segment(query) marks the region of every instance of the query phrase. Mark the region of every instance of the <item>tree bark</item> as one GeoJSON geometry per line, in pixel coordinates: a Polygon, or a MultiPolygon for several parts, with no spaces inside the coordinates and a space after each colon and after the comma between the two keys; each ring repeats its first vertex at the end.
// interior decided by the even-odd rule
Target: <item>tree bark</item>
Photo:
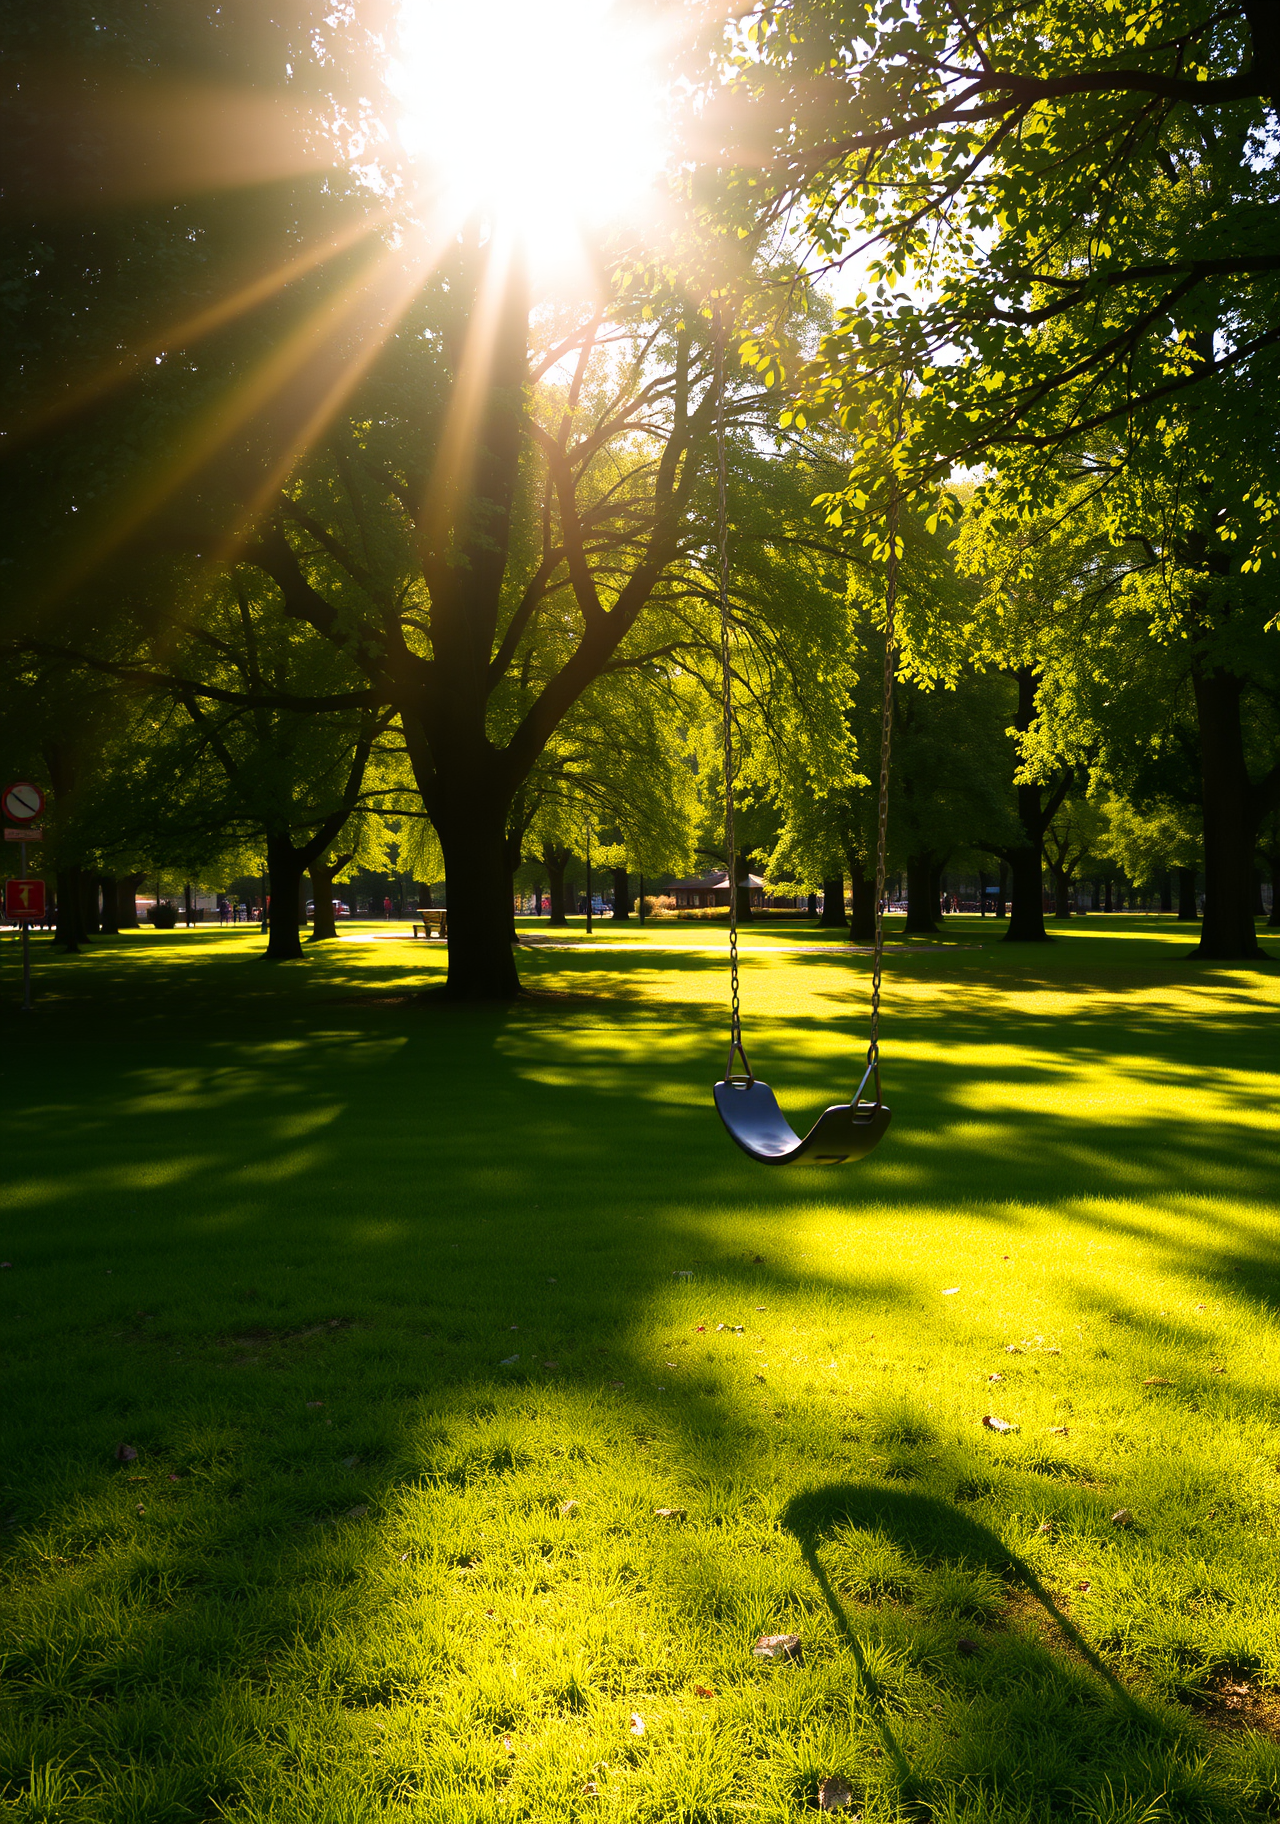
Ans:
{"type": "Polygon", "coordinates": [[[613,881],[613,910],[612,917],[614,921],[627,921],[630,917],[629,888],[629,872],[626,867],[612,869],[613,881]]]}
{"type": "Polygon", "coordinates": [[[1192,676],[1200,738],[1204,816],[1205,906],[1199,945],[1191,954],[1205,960],[1251,960],[1264,955],[1257,942],[1252,897],[1253,856],[1262,806],[1254,807],[1254,794],[1245,759],[1240,703],[1244,680],[1223,671],[1204,673],[1196,668],[1192,676]]]}
{"type": "Polygon", "coordinates": [[[298,923],[298,903],[306,865],[303,857],[287,834],[268,835],[266,844],[269,882],[269,900],[266,926],[268,937],[266,958],[273,961],[299,959],[303,956],[298,923]]]}
{"type": "Polygon", "coordinates": [[[937,869],[933,852],[927,849],[907,858],[907,911],[905,928],[906,934],[936,934],[938,930],[936,915],[938,911],[937,880],[937,869]]]}
{"type": "Polygon", "coordinates": [[[116,935],[120,931],[118,901],[119,884],[116,877],[104,874],[99,876],[102,898],[100,925],[101,932],[105,935],[116,935]]]}
{"type": "Polygon", "coordinates": [[[1179,867],[1177,871],[1178,881],[1178,921],[1188,922],[1195,921],[1198,917],[1196,889],[1197,881],[1197,870],[1189,867],[1179,867]]]}
{"type": "Polygon", "coordinates": [[[313,903],[312,928],[307,941],[311,943],[337,940],[336,918],[333,907],[334,889],[334,875],[349,863],[353,856],[349,853],[330,864],[318,858],[312,860],[309,871],[313,903]]]}
{"type": "Polygon", "coordinates": [[[819,925],[824,928],[843,928],[847,921],[845,907],[844,875],[838,877],[824,878],[822,885],[823,907],[819,925]]]}
{"type": "Polygon", "coordinates": [[[505,802],[485,803],[478,792],[465,791],[462,803],[445,804],[438,790],[430,810],[441,842],[449,888],[449,962],[445,994],[454,999],[504,1001],[516,998],[521,990],[511,947],[513,925],[505,802]]]}
{"type": "Polygon", "coordinates": [[[540,856],[548,874],[549,888],[549,927],[564,927],[567,923],[566,886],[566,870],[571,857],[570,850],[559,845],[544,844],[540,856]]]}
{"type": "Polygon", "coordinates": [[[1173,908],[1173,885],[1172,870],[1166,869],[1161,873],[1160,892],[1160,911],[1162,915],[1172,914],[1173,908]]]}
{"type": "MultiPolygon", "coordinates": [[[[1022,942],[1051,942],[1044,923],[1041,854],[1038,847],[1020,847],[1010,852],[1009,861],[1012,887],[1009,925],[1003,941],[1022,942]]],[[[1018,788],[1035,790],[1038,798],[1038,788],[1018,788]]]]}
{"type": "Polygon", "coordinates": [[[81,868],[78,863],[56,870],[56,907],[54,943],[62,946],[66,954],[75,954],[79,952],[81,941],[86,937],[83,920],[81,868]]]}
{"type": "Polygon", "coordinates": [[[1071,880],[1065,869],[1055,867],[1050,862],[1050,871],[1053,879],[1055,904],[1054,919],[1070,919],[1072,909],[1071,904],[1071,880]]]}
{"type": "Polygon", "coordinates": [[[122,930],[135,930],[140,927],[137,912],[137,892],[144,875],[139,871],[120,877],[117,882],[117,929],[122,930]]]}
{"type": "Polygon", "coordinates": [[[863,944],[873,943],[875,936],[875,879],[867,876],[860,862],[853,860],[850,864],[850,875],[852,910],[849,933],[849,940],[854,943],[863,944]]]}
{"type": "Polygon", "coordinates": [[[80,867],[78,871],[80,887],[82,930],[85,936],[94,936],[100,934],[101,924],[99,908],[100,881],[97,872],[90,868],[80,867]]]}

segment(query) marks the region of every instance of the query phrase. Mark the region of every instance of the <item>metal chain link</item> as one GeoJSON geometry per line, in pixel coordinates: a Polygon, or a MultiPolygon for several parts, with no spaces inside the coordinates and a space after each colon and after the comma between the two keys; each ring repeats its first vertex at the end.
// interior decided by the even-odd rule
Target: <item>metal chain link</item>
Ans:
{"type": "MultiPolygon", "coordinates": [[[[887,520],[888,548],[886,570],[886,639],[884,663],[875,892],[875,924],[869,1045],[867,1055],[867,1066],[862,1083],[874,1076],[876,1106],[881,1100],[879,1065],[879,1023],[882,974],[889,782],[896,647],[896,602],[898,563],[898,535],[899,497],[896,471],[891,473],[891,489],[887,520]]],[[[902,435],[902,400],[899,396],[894,448],[902,435]]],[[[856,1104],[861,1094],[861,1084],[853,1099],[856,1104]]]]}
{"type": "Polygon", "coordinates": [[[724,1080],[733,1081],[735,1056],[748,1083],[755,1079],[743,1047],[741,1025],[737,913],[737,862],[734,789],[735,779],[733,729],[729,588],[730,569],[728,536],[724,334],[719,305],[714,316],[714,382],[716,393],[717,525],[718,589],[722,684],[722,719],[726,841],[728,861],[731,1003],[730,1042],[724,1080]]]}

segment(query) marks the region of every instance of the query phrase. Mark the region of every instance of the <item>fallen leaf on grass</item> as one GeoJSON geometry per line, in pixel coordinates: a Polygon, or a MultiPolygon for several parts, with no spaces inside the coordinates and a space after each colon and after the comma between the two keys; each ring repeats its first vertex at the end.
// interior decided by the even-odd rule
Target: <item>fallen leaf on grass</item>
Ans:
{"type": "Polygon", "coordinates": [[[823,1811],[833,1811],[846,1809],[853,1804],[853,1794],[847,1783],[840,1777],[832,1775],[824,1779],[819,1789],[818,1798],[818,1808],[823,1811]]]}
{"type": "Polygon", "coordinates": [[[349,1469],[353,1468],[359,1464],[360,1460],[359,1455],[353,1454],[342,1459],[342,1467],[349,1469]]]}
{"type": "Polygon", "coordinates": [[[562,1517],[566,1517],[578,1509],[579,1504],[577,1500],[573,1499],[569,1499],[560,1504],[558,1510],[558,1514],[562,1517]]]}
{"type": "Polygon", "coordinates": [[[715,1699],[716,1693],[713,1688],[697,1684],[694,1688],[695,1695],[703,1699],[715,1699]]]}
{"type": "Polygon", "coordinates": [[[131,1462],[137,1460],[138,1452],[136,1448],[126,1443],[122,1443],[117,1446],[114,1454],[117,1461],[122,1462],[131,1462]]]}
{"type": "Polygon", "coordinates": [[[145,1508],[142,1504],[138,1504],[136,1510],[138,1517],[142,1517],[145,1513],[145,1508]]]}
{"type": "Polygon", "coordinates": [[[766,1377],[762,1374],[758,1373],[754,1375],[753,1380],[757,1383],[765,1384],[766,1377]]]}
{"type": "Polygon", "coordinates": [[[1013,1355],[1018,1355],[1024,1352],[1021,1346],[1013,1344],[1005,1346],[1005,1353],[1013,1355]]]}
{"type": "Polygon", "coordinates": [[[635,1736],[643,1736],[645,1732],[645,1724],[643,1718],[637,1713],[632,1712],[630,1717],[629,1732],[635,1736]]]}
{"type": "Polygon", "coordinates": [[[11,1262],[7,1261],[0,1263],[0,1270],[10,1270],[12,1266],[11,1262]]]}
{"type": "Polygon", "coordinates": [[[1145,1386],[1167,1386],[1172,1384],[1169,1380],[1163,1377],[1149,1376],[1144,1378],[1142,1384],[1145,1386]]]}
{"type": "Polygon", "coordinates": [[[1055,1531],[1055,1526],[1053,1522],[1049,1520],[1045,1520],[1038,1525],[1037,1532],[1041,1535],[1052,1536],[1055,1531]]]}
{"type": "Polygon", "coordinates": [[[361,1519],[368,1515],[369,1509],[367,1505],[357,1505],[347,1511],[347,1517],[353,1519],[361,1519]]]}
{"type": "Polygon", "coordinates": [[[944,1289],[941,1294],[943,1296],[951,1296],[957,1294],[960,1289],[959,1287],[951,1287],[953,1288],[944,1289]]]}
{"type": "Polygon", "coordinates": [[[609,1384],[612,1390],[624,1390],[625,1386],[625,1383],[621,1381],[611,1381],[609,1384]]]}
{"type": "Polygon", "coordinates": [[[981,1650],[979,1643],[967,1637],[962,1637],[956,1641],[956,1650],[962,1656],[969,1657],[977,1655],[981,1650]]]}
{"type": "Polygon", "coordinates": [[[1127,1508],[1120,1507],[1111,1515],[1111,1524],[1120,1527],[1130,1527],[1133,1523],[1133,1516],[1127,1508]]]}
{"type": "Polygon", "coordinates": [[[171,1472],[168,1476],[168,1480],[172,1483],[178,1482],[181,1478],[179,1474],[175,1472],[171,1472]]]}
{"type": "Polygon", "coordinates": [[[1091,1584],[1089,1580],[1082,1580],[1076,1586],[1077,1590],[1082,1593],[1086,1593],[1091,1589],[1091,1584]]]}
{"type": "Polygon", "coordinates": [[[773,1660],[796,1661],[802,1657],[802,1645],[801,1638],[793,1633],[771,1636],[760,1636],[753,1647],[754,1656],[773,1660]]]}
{"type": "Polygon", "coordinates": [[[319,1409],[323,1407],[324,1402],[319,1400],[306,1401],[306,1405],[308,1409],[319,1409]]]}
{"type": "Polygon", "coordinates": [[[502,1746],[509,1755],[514,1753],[514,1749],[510,1735],[505,1735],[501,1738],[502,1746]]]}
{"type": "Polygon", "coordinates": [[[1225,1374],[1226,1370],[1224,1366],[1216,1365],[1210,1367],[1209,1372],[1213,1374],[1225,1374]]]}
{"type": "Polygon", "coordinates": [[[683,1508],[660,1508],[653,1511],[656,1517],[671,1520],[681,1520],[686,1518],[687,1510],[683,1508]]]}
{"type": "Polygon", "coordinates": [[[1020,1428],[1015,1424],[987,1414],[981,1421],[983,1427],[1001,1434],[1016,1433],[1020,1428]]]}
{"type": "Polygon", "coordinates": [[[1065,1436],[1069,1435],[1068,1426],[1056,1426],[1048,1428],[1048,1435],[1065,1436]]]}
{"type": "Polygon", "coordinates": [[[502,1359],[499,1365],[509,1366],[518,1364],[520,1358],[518,1354],[511,1357],[502,1359]]]}
{"type": "Polygon", "coordinates": [[[987,1378],[989,1383],[1000,1383],[1004,1381],[1004,1376],[998,1372],[992,1372],[987,1378]]]}
{"type": "Polygon", "coordinates": [[[555,1361],[544,1361],[543,1364],[544,1369],[552,1371],[558,1371],[560,1365],[555,1361]]]}

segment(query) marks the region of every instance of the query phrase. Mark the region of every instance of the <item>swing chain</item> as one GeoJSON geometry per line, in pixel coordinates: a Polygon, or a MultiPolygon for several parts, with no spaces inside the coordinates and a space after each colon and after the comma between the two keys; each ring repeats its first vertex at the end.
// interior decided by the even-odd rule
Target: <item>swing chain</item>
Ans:
{"type": "Polygon", "coordinates": [[[729,587],[729,557],[725,407],[725,339],[719,304],[714,314],[714,381],[716,396],[715,436],[717,471],[717,590],[720,614],[723,756],[725,803],[725,830],[728,858],[729,941],[731,988],[731,1017],[729,1049],[724,1081],[745,1080],[749,1086],[755,1079],[743,1046],[741,1027],[737,914],[737,869],[729,587]],[[742,1067],[735,1072],[735,1057],[742,1067]]]}
{"type": "MultiPolygon", "coordinates": [[[[887,828],[896,647],[896,596],[897,592],[899,495],[896,471],[891,473],[887,528],[888,542],[885,603],[886,633],[883,684],[875,893],[875,923],[869,1044],[866,1069],[852,1102],[856,1108],[868,1079],[874,1078],[876,1107],[881,1103],[879,1059],[879,1021],[881,994],[886,876],[887,828]]],[[[899,393],[893,450],[902,438],[902,397],[899,393]]]]}

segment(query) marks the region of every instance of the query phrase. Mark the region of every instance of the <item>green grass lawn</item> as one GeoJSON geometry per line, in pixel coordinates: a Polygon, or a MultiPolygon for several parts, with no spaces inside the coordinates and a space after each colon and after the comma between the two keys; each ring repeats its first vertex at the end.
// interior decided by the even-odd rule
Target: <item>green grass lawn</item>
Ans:
{"type": "MultiPolygon", "coordinates": [[[[799,1818],[839,1779],[865,1820],[1242,1819],[1280,1812],[1280,1241],[1275,1080],[1280,969],[1193,965],[1173,920],[1087,919],[1044,948],[1010,949],[976,920],[948,919],[946,941],[890,954],[884,1032],[891,1134],[862,1166],[788,1173],[753,1167],[722,1134],[709,1095],[725,1054],[723,932],[667,923],[522,957],[531,996],[510,1010],[457,1010],[419,992],[443,979],[442,953],[358,926],[297,964],[265,965],[252,932],[134,933],[65,960],[38,946],[35,1012],[18,1012],[17,944],[0,941],[5,1136],[0,1298],[6,1336],[0,1805],[13,1820],[110,1824],[620,1819],[683,1824],[799,1818]],[[800,1635],[798,1662],[754,1657],[758,1635],[800,1635]]],[[[824,932],[770,929],[746,937],[748,1050],[799,1123],[848,1093],[860,1074],[868,959],[823,953],[824,932]]]]}

